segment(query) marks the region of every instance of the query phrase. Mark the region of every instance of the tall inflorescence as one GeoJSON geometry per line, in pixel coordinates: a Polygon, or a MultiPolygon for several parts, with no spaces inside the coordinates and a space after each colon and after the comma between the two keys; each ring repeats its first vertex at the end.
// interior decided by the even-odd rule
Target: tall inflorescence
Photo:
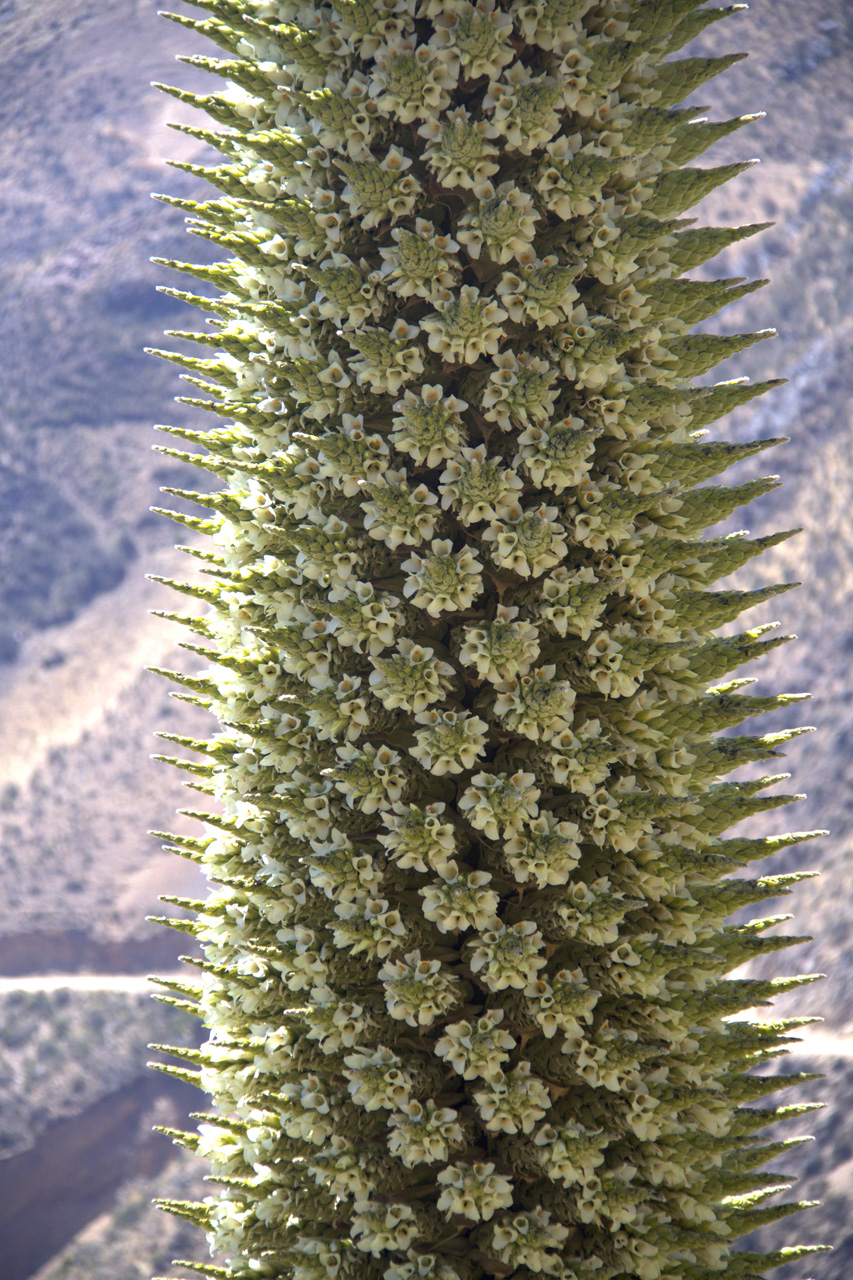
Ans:
{"type": "Polygon", "coordinates": [[[744,1280],[811,1251],[735,1252],[738,1237],[799,1207],[768,1200],[792,1180],[760,1168],[787,1147],[763,1131],[803,1107],[751,1105],[806,1076],[753,1074],[807,1017],[757,1022],[735,1016],[809,979],[727,977],[743,962],[799,940],[764,931],[787,916],[726,924],[733,911],[784,894],[804,873],[751,877],[749,866],[806,836],[723,837],[733,823],[793,799],[766,789],[777,780],[719,781],[741,765],[773,758],[796,731],[717,736],[801,695],[753,697],[731,672],[782,642],[768,629],[715,632],[785,587],[713,591],[714,584],[789,534],[701,536],[778,479],[718,484],[717,475],[774,442],[721,442],[704,429],[773,384],[693,381],[768,333],[718,335],[690,330],[762,282],[689,277],[694,268],[760,227],[702,229],[682,214],[745,166],[693,167],[693,159],[750,117],[711,123],[680,103],[736,58],[678,56],[679,49],[728,11],[687,0],[191,0],[208,14],[174,19],[220,45],[225,56],[186,58],[227,82],[208,97],[167,90],[208,113],[219,128],[179,127],[224,154],[219,166],[178,165],[219,189],[210,202],[169,199],[225,257],[208,266],[167,263],[203,281],[204,295],[166,290],[209,314],[205,358],[169,353],[223,424],[206,433],[167,428],[193,448],[162,452],[211,471],[223,487],[189,496],[206,517],[173,516],[208,541],[187,548],[204,576],[176,586],[209,606],[184,618],[210,670],[171,677],[222,726],[208,741],[161,734],[202,755],[192,785],[219,804],[200,839],[172,838],[207,870],[211,895],[177,923],[201,941],[198,984],[171,982],[172,1000],[198,1011],[210,1037],[177,1071],[210,1093],[215,1110],[181,1140],[208,1158],[216,1187],[203,1204],[165,1203],[205,1226],[218,1263],[196,1265],[202,1275],[301,1280],[527,1280],[538,1272],[564,1280],[744,1280]]]}

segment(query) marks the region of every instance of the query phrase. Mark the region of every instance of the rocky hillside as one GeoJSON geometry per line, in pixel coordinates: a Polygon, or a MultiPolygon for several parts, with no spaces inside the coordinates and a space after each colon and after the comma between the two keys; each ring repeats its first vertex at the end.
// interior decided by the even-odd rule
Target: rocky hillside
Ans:
{"type": "MultiPolygon", "coordinates": [[[[185,484],[190,477],[152,452],[153,422],[178,418],[176,374],[141,353],[167,329],[188,323],[181,307],[154,289],[167,278],[149,256],[204,257],[204,243],[186,240],[179,215],[148,198],[150,191],[196,192],[192,179],[166,166],[163,157],[202,159],[196,143],[166,127],[182,110],[148,86],[152,79],[199,85],[172,57],[191,48],[185,32],[156,17],[156,1],[0,0],[0,158],[4,196],[0,209],[3,377],[0,386],[0,758],[0,898],[0,976],[56,972],[137,972],[173,966],[184,945],[144,922],[161,892],[193,893],[198,887],[193,866],[161,853],[145,830],[170,826],[172,810],[196,799],[149,759],[156,726],[192,733],[203,723],[142,668],[180,662],[172,627],[147,614],[174,602],[142,575],[179,572],[174,526],[149,512],[162,484],[185,484]]],[[[740,581],[803,581],[770,615],[800,636],[758,671],[762,690],[812,689],[814,701],[797,715],[821,731],[792,745],[788,762],[795,787],[810,794],[787,819],[798,827],[831,827],[832,837],[778,859],[776,869],[818,865],[823,873],[796,894],[797,930],[815,936],[796,956],[797,968],[830,972],[831,979],[796,996],[796,1008],[820,1011],[838,1033],[853,1027],[853,936],[849,921],[853,843],[853,694],[847,678],[853,634],[849,604],[853,559],[850,338],[853,327],[853,8],[847,0],[755,0],[750,11],[710,29],[702,51],[750,50],[751,56],[699,96],[716,118],[764,110],[765,117],[717,148],[716,161],[760,156],[762,163],[706,201],[702,216],[711,222],[776,222],[775,227],[714,261],[714,275],[770,277],[772,283],[723,314],[726,331],[775,326],[780,335],[727,365],[722,376],[788,377],[788,384],[727,423],[737,438],[788,435],[792,442],[760,460],[786,483],[748,510],[753,533],[805,527],[740,581]]],[[[90,1084],[35,1120],[25,1084],[3,1095],[4,1132],[15,1136],[0,1171],[19,1192],[22,1236],[42,1243],[1,1261],[10,1280],[95,1280],[103,1274],[139,1280],[192,1250],[189,1228],[151,1224],[147,1202],[166,1174],[149,1175],[172,1154],[165,1140],[139,1136],[145,1115],[193,1105],[146,1083],[142,1067],[92,1057],[92,1043],[108,1033],[84,1021],[86,1036],[66,1035],[63,1062],[39,1055],[46,1082],[85,1075],[90,1084]],[[50,1168],[44,1150],[66,1170],[75,1164],[93,1169],[88,1189],[49,1220],[50,1168]],[[106,1182],[99,1155],[110,1133],[131,1155],[106,1182]],[[114,1209],[111,1187],[123,1185],[114,1209]]],[[[829,1238],[840,1251],[810,1265],[815,1280],[837,1280],[853,1263],[853,1242],[845,1236],[851,1187],[850,1062],[840,1057],[820,1090],[831,1108],[818,1123],[820,1139],[787,1163],[804,1173],[803,1195],[827,1194],[825,1216],[811,1215],[809,1238],[829,1238]]],[[[143,1001],[128,1006],[127,1046],[161,1034],[143,1001]]],[[[185,1161],[169,1168],[176,1189],[200,1177],[185,1161]]],[[[51,1006],[47,1022],[69,1017],[51,1006]]],[[[782,830],[784,816],[762,829],[782,830]]]]}

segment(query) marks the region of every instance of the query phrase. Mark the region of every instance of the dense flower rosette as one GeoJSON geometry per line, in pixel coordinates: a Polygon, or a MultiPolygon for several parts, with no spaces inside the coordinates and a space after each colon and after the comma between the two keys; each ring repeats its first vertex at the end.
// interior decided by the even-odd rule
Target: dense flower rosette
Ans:
{"type": "Polygon", "coordinates": [[[179,587],[209,607],[184,619],[209,670],[175,679],[223,724],[207,742],[163,734],[206,758],[179,761],[220,805],[201,838],[173,838],[209,872],[212,894],[179,924],[202,942],[198,984],[166,984],[204,1019],[210,1039],[177,1071],[210,1092],[217,1110],[187,1142],[209,1159],[218,1188],[202,1205],[167,1205],[203,1224],[226,1265],[204,1274],[324,1280],[470,1280],[541,1273],[570,1280],[692,1280],[753,1275],[804,1251],[760,1256],[732,1251],[736,1237],[790,1210],[762,1201],[786,1181],[754,1170],[781,1147],[751,1139],[786,1110],[745,1105],[789,1081],[750,1073],[781,1050],[797,1018],[759,1024],[728,1018],[805,979],[728,979],[741,962],[787,941],[761,935],[774,918],[727,926],[732,911],[783,893],[799,876],[724,878],[802,836],[724,838],[728,825],[792,798],[764,792],[773,779],[721,782],[731,769],[775,756],[787,734],[718,738],[717,733],[796,698],[748,695],[730,673],[780,642],[761,628],[720,639],[714,631],[778,590],[714,592],[713,585],[779,538],[703,537],[701,533],[777,482],[706,483],[766,445],[718,442],[704,429],[766,386],[693,381],[761,336],[690,332],[752,285],[689,276],[718,250],[760,228],[702,229],[681,215],[743,166],[693,167],[692,160],[745,120],[709,123],[679,104],[732,60],[679,54],[722,10],[685,0],[191,0],[208,14],[174,19],[213,39],[226,56],[189,58],[227,82],[205,98],[169,90],[210,113],[217,130],[188,129],[223,152],[224,163],[201,171],[221,194],[209,202],[173,201],[226,257],[208,267],[172,263],[219,292],[173,292],[211,315],[206,357],[172,355],[222,424],[209,433],[173,430],[202,452],[163,448],[221,477],[222,491],[196,495],[206,518],[172,513],[214,549],[194,549],[209,576],[179,587]]]}

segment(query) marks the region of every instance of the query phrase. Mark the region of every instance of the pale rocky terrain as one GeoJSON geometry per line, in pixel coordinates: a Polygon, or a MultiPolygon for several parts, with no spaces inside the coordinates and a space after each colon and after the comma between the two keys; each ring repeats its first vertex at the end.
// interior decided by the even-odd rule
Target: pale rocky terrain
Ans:
{"type": "MultiPolygon", "coordinates": [[[[0,271],[3,372],[0,387],[0,877],[0,1027],[0,1132],[13,1138],[0,1165],[0,1187],[16,1189],[14,1257],[0,1244],[3,1280],[145,1280],[151,1274],[178,1274],[169,1259],[204,1254],[193,1229],[148,1208],[152,1195],[203,1196],[202,1170],[148,1130],[204,1103],[144,1069],[144,1042],[162,1037],[162,1013],[137,992],[73,991],[64,1005],[53,988],[35,1021],[5,984],[21,975],[136,974],[174,968],[187,940],[145,923],[161,892],[196,894],[201,887],[194,866],[164,853],[145,831],[171,827],[173,809],[201,800],[150,759],[155,727],[193,733],[205,724],[143,667],[180,663],[176,628],[148,613],[178,601],[143,575],[183,573],[174,526],[149,512],[161,484],[196,485],[199,480],[151,451],[155,421],[191,421],[169,399],[182,388],[173,369],[141,354],[191,317],[154,287],[170,281],[148,256],[203,258],[205,245],[184,235],[179,214],[149,199],[149,191],[201,192],[162,158],[202,159],[196,143],[166,127],[183,109],[148,86],[152,78],[198,89],[199,79],[172,59],[192,46],[185,32],[156,17],[156,1],[0,0],[0,271]],[[123,1153],[119,1166],[104,1165],[106,1150],[123,1153]]],[[[790,436],[792,442],[759,460],[786,484],[748,509],[754,534],[803,525],[805,531],[740,576],[740,585],[776,580],[805,582],[768,613],[800,637],[757,670],[764,691],[811,689],[814,698],[791,719],[820,729],[791,745],[786,763],[807,799],[760,829],[830,827],[832,836],[778,858],[773,870],[818,866],[823,873],[793,897],[797,931],[816,939],[788,956],[792,968],[832,975],[789,1001],[798,1011],[821,1012],[832,1035],[853,1031],[853,798],[853,691],[848,676],[852,646],[853,522],[850,407],[853,268],[853,7],[848,0],[755,0],[750,11],[709,30],[702,51],[750,50],[750,56],[699,95],[717,118],[765,110],[766,116],[718,147],[714,161],[760,156],[762,163],[706,201],[703,219],[721,223],[776,220],[776,226],[713,262],[713,274],[772,278],[772,284],[723,313],[726,332],[775,326],[780,335],[725,366],[720,376],[788,377],[788,384],[727,421],[727,437],[790,436]]],[[[818,1137],[785,1164],[804,1179],[797,1193],[826,1201],[795,1234],[835,1244],[837,1251],[779,1277],[842,1280],[853,1264],[850,1203],[853,1192],[853,1065],[832,1040],[810,1051],[828,1079],[808,1088],[828,1105],[808,1130],[818,1137]]]]}

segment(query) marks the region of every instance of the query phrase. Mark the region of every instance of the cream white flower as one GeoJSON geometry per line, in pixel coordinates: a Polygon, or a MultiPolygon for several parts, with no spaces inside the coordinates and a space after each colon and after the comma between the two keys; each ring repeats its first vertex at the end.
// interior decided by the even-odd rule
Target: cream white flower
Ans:
{"type": "Polygon", "coordinates": [[[462,1145],[464,1138],[457,1111],[449,1107],[438,1108],[432,1100],[427,1100],[425,1104],[413,1100],[402,1105],[400,1109],[389,1117],[388,1150],[399,1158],[408,1169],[421,1164],[447,1160],[450,1149],[462,1145]]]}
{"type": "Polygon", "coordinates": [[[404,594],[414,606],[424,609],[430,616],[435,617],[444,612],[462,611],[470,607],[483,590],[482,565],[475,553],[468,546],[455,553],[451,539],[436,539],[431,542],[429,554],[422,556],[414,552],[400,566],[408,575],[404,588],[404,594]]]}
{"type": "Polygon", "coordinates": [[[389,218],[394,222],[411,212],[422,189],[416,178],[406,172],[413,162],[393,145],[381,162],[373,158],[356,162],[339,160],[337,164],[348,180],[340,196],[348,206],[352,215],[359,218],[363,230],[370,230],[389,218]]]}
{"type": "Polygon", "coordinates": [[[474,627],[468,626],[463,629],[459,658],[463,665],[475,668],[479,677],[496,684],[519,675],[526,675],[539,653],[539,634],[535,626],[525,620],[520,620],[518,607],[498,606],[493,620],[474,627]]]}
{"type": "Polygon", "coordinates": [[[560,821],[551,813],[542,811],[538,817],[527,824],[521,832],[515,834],[504,844],[504,858],[517,882],[524,884],[531,880],[540,888],[567,883],[570,872],[580,861],[580,831],[578,825],[569,821],[560,821]]]}
{"type": "Polygon", "coordinates": [[[556,1181],[562,1180],[563,1186],[567,1188],[586,1182],[590,1177],[604,1162],[604,1152],[611,1139],[600,1129],[588,1129],[578,1122],[568,1122],[559,1126],[545,1125],[533,1137],[538,1156],[548,1177],[556,1181]]]}
{"type": "Polygon", "coordinates": [[[373,670],[369,678],[370,689],[389,711],[398,708],[419,713],[431,704],[443,698],[449,689],[455,673],[451,664],[435,659],[433,650],[427,646],[419,646],[407,639],[401,639],[393,656],[373,659],[373,670]]]}
{"type": "Polygon", "coordinates": [[[573,283],[580,269],[578,264],[561,263],[557,255],[552,254],[540,259],[534,256],[531,260],[521,260],[517,272],[504,272],[496,291],[512,320],[519,323],[533,322],[541,329],[561,324],[573,315],[573,305],[580,296],[573,283]]]}
{"type": "Polygon", "coordinates": [[[468,408],[468,403],[454,396],[447,396],[440,384],[422,386],[419,393],[409,389],[393,406],[398,415],[392,419],[395,429],[390,438],[395,448],[411,456],[415,462],[431,468],[437,466],[457,453],[465,438],[465,425],[460,415],[468,408]]]}
{"type": "Polygon", "coordinates": [[[441,1192],[437,1204],[438,1209],[446,1211],[447,1216],[460,1215],[472,1221],[490,1220],[497,1210],[512,1205],[512,1182],[494,1172],[496,1166],[489,1162],[478,1162],[473,1164],[462,1164],[452,1165],[438,1173],[437,1179],[441,1192]]]}
{"type": "Polygon", "coordinates": [[[523,484],[516,472],[504,466],[500,458],[488,456],[486,445],[464,448],[449,461],[440,478],[439,487],[443,508],[452,510],[463,523],[472,524],[485,519],[495,519],[513,508],[523,484]]]}
{"type": "Polygon", "coordinates": [[[327,479],[346,496],[353,496],[359,492],[361,483],[377,483],[389,465],[389,451],[387,443],[379,433],[368,433],[364,431],[363,415],[343,414],[335,431],[325,434],[317,439],[317,448],[318,475],[327,479]]]}
{"type": "Polygon", "coordinates": [[[534,773],[519,771],[512,775],[502,773],[494,775],[483,772],[476,774],[458,802],[458,806],[472,826],[482,831],[487,839],[496,840],[502,835],[506,837],[521,829],[526,821],[537,816],[539,811],[537,803],[540,793],[539,789],[532,785],[536,781],[534,773]]]}
{"type": "Polygon", "coordinates": [[[457,712],[429,710],[416,714],[415,722],[426,727],[415,731],[416,747],[410,749],[410,754],[426,769],[435,776],[460,773],[473,767],[483,751],[489,726],[485,721],[466,712],[457,712]]]}
{"type": "Polygon", "coordinates": [[[385,962],[378,974],[384,985],[386,1005],[391,1016],[406,1023],[410,1027],[429,1026],[458,1002],[459,979],[444,968],[439,960],[422,959],[420,950],[416,949],[398,960],[385,962]]]}
{"type": "Polygon", "coordinates": [[[516,1045],[514,1038],[507,1032],[498,1028],[504,1017],[503,1009],[491,1009],[474,1022],[465,1021],[446,1025],[443,1036],[436,1043],[435,1051],[438,1056],[444,1058],[463,1079],[472,1080],[480,1077],[490,1081],[503,1079],[503,1066],[508,1060],[508,1055],[516,1045]]]}
{"type": "Polygon", "coordinates": [[[503,335],[502,322],[508,317],[506,312],[493,298],[481,297],[478,288],[464,284],[456,295],[449,290],[442,290],[434,303],[436,310],[420,321],[420,329],[428,335],[428,348],[448,362],[472,363],[480,356],[497,354],[500,341],[503,335]]]}
{"type": "Polygon", "coordinates": [[[525,990],[529,1009],[546,1037],[551,1040],[559,1029],[569,1036],[581,1036],[581,1023],[589,1023],[591,1011],[598,1002],[600,992],[590,988],[581,969],[568,970],[562,969],[550,979],[539,978],[525,990]]]}
{"type": "Polygon", "coordinates": [[[470,944],[471,951],[470,966],[481,982],[494,992],[510,988],[521,990],[537,979],[538,972],[548,963],[542,953],[543,937],[533,921],[521,921],[508,927],[496,917],[479,938],[470,944]]]}
{"type": "Polygon", "coordinates": [[[531,1064],[527,1061],[521,1061],[506,1075],[490,1079],[487,1087],[475,1091],[474,1098],[487,1130],[513,1135],[520,1132],[531,1134],[537,1122],[543,1118],[552,1104],[548,1088],[538,1079],[531,1074],[531,1064]]]}
{"type": "Polygon", "coordinates": [[[417,890],[424,899],[423,908],[424,916],[435,924],[441,933],[455,932],[469,928],[483,928],[494,919],[500,900],[496,891],[486,888],[492,881],[491,873],[481,871],[473,871],[460,875],[458,864],[451,860],[446,866],[442,874],[442,881],[417,890]]]}
{"type": "Polygon", "coordinates": [[[337,903],[334,909],[340,923],[330,926],[335,946],[348,951],[353,955],[362,954],[367,957],[384,959],[389,954],[400,949],[407,934],[406,927],[398,909],[392,909],[387,899],[360,895],[350,900],[337,903]]]}

